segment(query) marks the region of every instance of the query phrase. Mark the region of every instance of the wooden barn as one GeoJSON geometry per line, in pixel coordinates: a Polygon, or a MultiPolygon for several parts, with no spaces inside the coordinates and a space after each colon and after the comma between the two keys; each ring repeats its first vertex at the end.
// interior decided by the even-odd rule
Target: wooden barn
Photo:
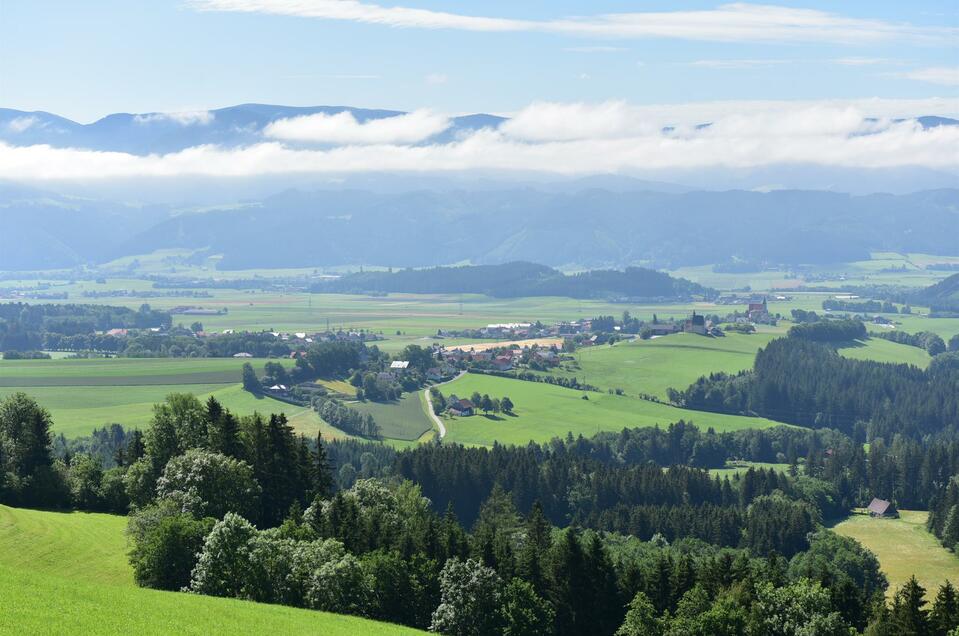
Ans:
{"type": "Polygon", "coordinates": [[[889,501],[877,498],[874,498],[867,508],[870,516],[881,518],[897,518],[899,515],[894,505],[889,501]]]}

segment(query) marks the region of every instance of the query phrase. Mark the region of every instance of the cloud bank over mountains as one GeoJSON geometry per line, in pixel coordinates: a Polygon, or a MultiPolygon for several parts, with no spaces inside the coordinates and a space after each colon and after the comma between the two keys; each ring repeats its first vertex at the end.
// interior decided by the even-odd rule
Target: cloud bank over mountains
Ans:
{"type": "Polygon", "coordinates": [[[123,152],[82,142],[55,143],[56,133],[46,137],[43,143],[21,141],[23,135],[67,122],[12,110],[6,120],[0,118],[0,175],[13,180],[101,180],[149,177],[248,177],[279,174],[444,173],[459,171],[499,171],[554,173],[562,175],[635,174],[650,170],[713,168],[745,169],[782,164],[805,164],[851,168],[917,167],[959,173],[959,126],[952,120],[936,120],[932,126],[915,118],[919,114],[954,113],[956,105],[947,100],[866,100],[807,102],[724,102],[680,105],[640,106],[618,101],[595,103],[535,102],[506,119],[483,115],[453,118],[426,109],[409,112],[348,110],[268,117],[260,125],[248,124],[241,129],[227,120],[230,110],[128,116],[136,127],[158,126],[163,136],[178,135],[174,151],[123,152]],[[231,133],[242,132],[234,143],[191,143],[194,133],[217,134],[218,126],[231,133]]]}

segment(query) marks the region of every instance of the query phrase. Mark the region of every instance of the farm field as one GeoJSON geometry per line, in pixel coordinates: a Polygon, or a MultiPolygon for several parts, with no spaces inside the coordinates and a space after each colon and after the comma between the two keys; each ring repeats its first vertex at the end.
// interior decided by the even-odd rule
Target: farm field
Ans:
{"type": "MultiPolygon", "coordinates": [[[[249,360],[229,358],[99,358],[93,359],[29,360],[0,360],[0,387],[26,386],[128,386],[165,384],[172,385],[201,384],[230,384],[239,382],[244,362],[251,362],[256,370],[262,373],[262,365],[267,360],[255,359],[249,360]]],[[[291,361],[286,359],[272,360],[292,368],[291,361]]]]}
{"type": "Polygon", "coordinates": [[[889,580],[890,586],[887,596],[891,595],[914,574],[919,582],[925,587],[929,598],[933,598],[939,586],[947,579],[955,583],[959,580],[959,556],[947,550],[938,543],[933,535],[926,531],[925,524],[928,513],[924,511],[900,511],[900,519],[875,519],[864,513],[853,514],[831,528],[839,534],[854,538],[877,555],[882,570],[889,580]]]}
{"type": "Polygon", "coordinates": [[[903,363],[911,364],[920,368],[926,368],[932,359],[925,350],[920,348],[888,341],[880,338],[870,338],[861,342],[857,342],[857,346],[839,348],[839,353],[845,357],[860,360],[871,360],[880,362],[903,363]]]}
{"type": "Polygon", "coordinates": [[[194,393],[202,401],[213,395],[225,406],[239,415],[248,415],[255,411],[265,414],[285,412],[298,432],[313,436],[322,431],[325,437],[342,437],[343,433],[324,424],[312,410],[278,401],[268,397],[258,398],[247,392],[238,384],[225,384],[150,385],[129,387],[117,386],[80,386],[0,387],[0,399],[20,390],[31,396],[50,412],[54,422],[53,433],[73,437],[89,434],[93,429],[116,422],[127,428],[145,428],[151,420],[154,404],[162,401],[168,394],[178,392],[194,393]]]}
{"type": "Polygon", "coordinates": [[[79,633],[118,634],[151,634],[166,633],[189,634],[232,633],[271,634],[281,633],[326,634],[333,636],[350,636],[356,634],[417,634],[417,630],[351,617],[272,605],[139,588],[133,582],[132,571],[126,560],[125,517],[85,513],[61,513],[20,509],[0,505],[0,596],[5,600],[0,616],[0,633],[74,634],[79,633]]]}
{"type": "Polygon", "coordinates": [[[574,356],[581,368],[568,371],[555,369],[545,373],[558,376],[573,377],[604,390],[611,388],[621,388],[629,395],[635,396],[641,393],[665,398],[667,388],[684,389],[701,376],[718,370],[733,373],[752,367],[756,352],[780,334],[761,332],[749,335],[733,334],[718,338],[683,333],[649,340],[639,340],[579,349],[574,356]]]}
{"type": "Polygon", "coordinates": [[[664,427],[681,419],[692,422],[704,429],[711,426],[718,431],[771,427],[779,424],[766,419],[691,411],[630,397],[591,392],[587,394],[555,385],[476,374],[467,374],[443,387],[444,395],[456,394],[460,397],[469,397],[474,391],[499,398],[507,396],[516,404],[514,416],[504,414],[446,419],[447,440],[470,445],[490,446],[495,441],[506,444],[524,444],[530,441],[543,442],[570,432],[587,436],[603,431],[618,431],[624,428],[659,425],[664,427]],[[581,399],[588,394],[588,400],[581,399]]]}
{"type": "Polygon", "coordinates": [[[364,413],[369,413],[380,427],[381,433],[384,438],[408,441],[415,441],[433,428],[433,424],[426,413],[422,397],[422,390],[405,394],[400,400],[389,403],[383,403],[370,401],[350,403],[349,406],[364,413]]]}

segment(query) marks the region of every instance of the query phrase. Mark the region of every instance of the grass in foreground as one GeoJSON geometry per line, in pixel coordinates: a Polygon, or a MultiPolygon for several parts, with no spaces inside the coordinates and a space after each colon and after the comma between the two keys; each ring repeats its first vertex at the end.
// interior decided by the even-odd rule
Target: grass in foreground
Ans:
{"type": "Polygon", "coordinates": [[[924,511],[900,511],[900,519],[877,519],[862,513],[854,514],[835,525],[832,529],[839,534],[854,538],[877,555],[882,570],[889,580],[890,586],[888,593],[889,597],[914,574],[929,596],[934,596],[939,586],[948,579],[955,584],[959,582],[959,557],[941,546],[932,534],[926,530],[925,525],[928,513],[924,511]]]}
{"type": "Polygon", "coordinates": [[[516,404],[515,415],[478,415],[470,417],[448,419],[446,440],[471,445],[492,445],[494,441],[506,444],[525,444],[529,441],[544,442],[568,432],[589,436],[601,431],[619,431],[625,428],[659,425],[664,427],[681,419],[694,423],[704,430],[709,427],[722,431],[771,427],[779,424],[763,418],[715,414],[681,409],[632,397],[593,392],[586,393],[553,385],[475,374],[468,374],[442,387],[444,395],[454,394],[468,398],[474,391],[499,398],[507,396],[516,404]],[[586,394],[589,400],[581,399],[586,394]]]}
{"type": "Polygon", "coordinates": [[[0,633],[86,634],[211,634],[215,633],[272,634],[283,633],[349,636],[360,634],[417,634],[417,630],[351,617],[299,609],[188,594],[156,591],[136,587],[125,554],[125,517],[79,513],[59,513],[0,507],[0,597],[4,602],[0,614],[0,633]]]}

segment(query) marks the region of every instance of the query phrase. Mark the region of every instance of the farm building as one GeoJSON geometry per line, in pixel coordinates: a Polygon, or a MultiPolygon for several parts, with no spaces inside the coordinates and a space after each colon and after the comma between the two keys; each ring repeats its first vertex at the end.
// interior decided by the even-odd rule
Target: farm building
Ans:
{"type": "Polygon", "coordinates": [[[673,334],[679,332],[679,326],[674,323],[659,323],[648,325],[645,329],[651,336],[663,336],[673,334]]]}
{"type": "Polygon", "coordinates": [[[447,411],[454,416],[470,416],[474,415],[475,407],[471,401],[466,399],[461,399],[454,395],[451,395],[447,404],[447,411]]]}
{"type": "Polygon", "coordinates": [[[390,370],[406,370],[409,366],[409,361],[393,361],[390,365],[390,370]]]}
{"type": "Polygon", "coordinates": [[[874,498],[867,508],[870,515],[874,517],[885,518],[895,518],[899,516],[898,512],[895,507],[890,501],[877,498],[874,498]]]}

